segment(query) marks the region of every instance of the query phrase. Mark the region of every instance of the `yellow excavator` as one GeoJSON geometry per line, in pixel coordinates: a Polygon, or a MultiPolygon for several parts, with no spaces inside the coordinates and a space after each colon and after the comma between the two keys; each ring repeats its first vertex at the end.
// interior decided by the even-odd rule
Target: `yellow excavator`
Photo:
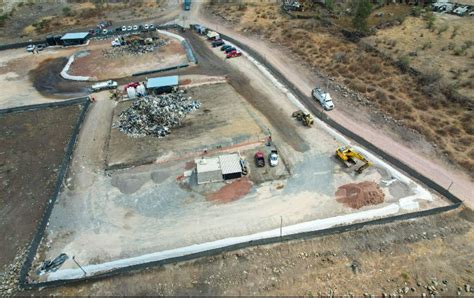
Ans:
{"type": "Polygon", "coordinates": [[[356,161],[353,159],[357,159],[363,162],[363,165],[359,167],[355,170],[357,174],[358,174],[362,173],[365,169],[372,165],[372,163],[368,160],[361,154],[354,150],[352,147],[348,146],[341,146],[343,147],[339,147],[336,151],[336,154],[339,158],[348,168],[353,166],[356,165],[356,161]]]}
{"type": "Polygon", "coordinates": [[[293,111],[292,117],[296,118],[297,120],[302,122],[304,126],[310,127],[313,125],[314,121],[314,120],[310,114],[301,110],[299,110],[294,112],[293,111]]]}

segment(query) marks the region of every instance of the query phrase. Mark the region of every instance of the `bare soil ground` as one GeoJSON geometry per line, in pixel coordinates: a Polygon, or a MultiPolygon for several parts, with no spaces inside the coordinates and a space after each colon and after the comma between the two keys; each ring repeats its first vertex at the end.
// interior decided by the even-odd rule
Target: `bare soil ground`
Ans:
{"type": "Polygon", "coordinates": [[[128,77],[135,73],[182,64],[187,62],[185,51],[180,42],[174,39],[167,38],[159,36],[166,40],[167,44],[156,49],[152,52],[139,55],[119,55],[112,57],[104,56],[103,50],[111,50],[111,40],[91,41],[90,45],[86,48],[78,55],[76,55],[75,59],[68,72],[70,75],[81,76],[86,76],[102,80],[128,77]]]}
{"type": "Polygon", "coordinates": [[[177,15],[173,12],[177,7],[177,2],[169,1],[143,0],[145,1],[121,1],[116,3],[108,2],[81,1],[81,3],[63,3],[41,2],[17,3],[13,10],[6,14],[7,18],[0,28],[0,40],[3,44],[42,38],[50,34],[61,34],[68,30],[85,30],[94,29],[99,22],[106,20],[112,21],[113,28],[122,26],[123,25],[153,23],[159,19],[170,20],[177,15]]]}
{"type": "MultiPolygon", "coordinates": [[[[249,113],[244,99],[228,84],[213,84],[215,85],[204,86],[188,89],[187,94],[202,103],[201,108],[189,114],[183,122],[183,126],[172,130],[171,134],[164,138],[158,138],[151,136],[140,138],[132,138],[112,127],[109,144],[108,161],[109,167],[120,167],[148,163],[157,160],[162,161],[171,160],[191,154],[201,154],[205,149],[210,150],[220,146],[225,147],[231,146],[246,142],[257,142],[264,138],[263,128],[258,125],[249,113]],[[182,145],[184,139],[187,145],[182,145]]],[[[114,114],[114,123],[118,118],[121,112],[129,106],[131,102],[124,102],[118,104],[114,114]]]]}
{"type": "MultiPolygon", "coordinates": [[[[290,54],[307,67],[333,79],[339,84],[345,86],[359,94],[359,103],[355,102],[355,105],[368,107],[363,112],[370,114],[377,110],[391,118],[398,126],[421,133],[429,142],[434,144],[439,155],[445,156],[454,164],[460,167],[472,177],[474,169],[473,154],[474,133],[472,129],[474,125],[474,118],[465,101],[460,100],[447,89],[424,83],[426,79],[430,80],[429,76],[416,77],[406,73],[378,53],[368,51],[361,45],[351,43],[344,39],[336,28],[324,26],[324,23],[314,19],[304,20],[292,19],[282,14],[277,5],[266,4],[254,5],[220,5],[208,6],[207,10],[232,25],[234,30],[268,39],[273,45],[289,50],[290,54]]],[[[341,103],[354,105],[354,101],[347,97],[341,103]]]]}
{"type": "Polygon", "coordinates": [[[473,294],[466,291],[465,285],[473,287],[474,215],[472,211],[467,209],[405,222],[394,223],[381,226],[366,227],[360,230],[301,241],[294,241],[273,245],[254,247],[146,270],[105,279],[27,293],[37,295],[226,295],[356,295],[372,294],[380,296],[384,293],[411,296],[434,293],[433,287],[438,295],[454,296],[459,294],[469,296],[473,294]]]}
{"type": "Polygon", "coordinates": [[[82,109],[77,106],[65,107],[10,114],[0,116],[0,153],[1,157],[0,166],[0,202],[1,210],[0,233],[1,240],[0,247],[1,284],[6,283],[5,278],[9,278],[10,271],[19,269],[15,266],[21,265],[21,259],[12,267],[8,267],[14,260],[16,255],[28,245],[43,213],[44,208],[53,191],[58,169],[64,157],[64,150],[70,139],[72,130],[82,109]]]}

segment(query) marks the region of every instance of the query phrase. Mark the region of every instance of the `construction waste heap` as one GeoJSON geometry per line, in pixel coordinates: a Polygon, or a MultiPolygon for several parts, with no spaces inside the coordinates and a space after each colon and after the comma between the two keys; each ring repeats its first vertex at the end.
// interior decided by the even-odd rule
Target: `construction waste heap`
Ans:
{"type": "Polygon", "coordinates": [[[103,56],[110,59],[126,55],[133,56],[137,56],[152,52],[153,52],[158,48],[166,45],[169,41],[155,37],[150,37],[146,38],[138,36],[129,36],[127,37],[119,37],[115,39],[112,43],[112,48],[103,50],[102,51],[103,56]]]}
{"type": "Polygon", "coordinates": [[[119,117],[119,120],[113,124],[113,127],[118,129],[131,137],[155,136],[160,138],[170,134],[170,129],[181,126],[182,122],[188,113],[192,112],[200,108],[201,104],[200,102],[184,95],[184,91],[181,90],[173,93],[156,96],[149,95],[144,97],[139,98],[133,102],[132,106],[122,112],[119,117]]]}

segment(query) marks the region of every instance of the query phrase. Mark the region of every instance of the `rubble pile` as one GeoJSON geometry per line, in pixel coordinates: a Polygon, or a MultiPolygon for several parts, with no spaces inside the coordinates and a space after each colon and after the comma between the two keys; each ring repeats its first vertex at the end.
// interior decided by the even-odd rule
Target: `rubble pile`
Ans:
{"type": "Polygon", "coordinates": [[[155,51],[158,48],[166,45],[168,43],[164,40],[157,40],[150,44],[132,43],[121,46],[111,48],[102,50],[102,55],[106,58],[112,59],[117,57],[126,56],[124,55],[133,56],[138,56],[155,51]]]}
{"type": "Polygon", "coordinates": [[[188,113],[200,108],[201,103],[189,97],[185,96],[184,91],[178,91],[173,93],[156,96],[148,96],[142,97],[133,102],[132,106],[122,112],[119,117],[119,120],[113,124],[113,127],[118,129],[131,137],[143,137],[148,135],[160,138],[170,134],[170,129],[181,126],[182,122],[188,113]]]}

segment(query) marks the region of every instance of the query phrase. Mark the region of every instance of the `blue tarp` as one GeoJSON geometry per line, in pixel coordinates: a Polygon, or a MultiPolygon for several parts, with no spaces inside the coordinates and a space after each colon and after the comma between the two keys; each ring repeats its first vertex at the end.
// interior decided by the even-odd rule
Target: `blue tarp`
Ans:
{"type": "Polygon", "coordinates": [[[177,86],[178,84],[178,76],[166,76],[168,77],[163,77],[151,78],[147,80],[146,86],[148,89],[153,88],[158,88],[172,86],[177,86]]]}
{"type": "Polygon", "coordinates": [[[61,40],[84,39],[90,34],[87,32],[79,32],[77,33],[68,33],[64,35],[61,39],[61,40]]]}

